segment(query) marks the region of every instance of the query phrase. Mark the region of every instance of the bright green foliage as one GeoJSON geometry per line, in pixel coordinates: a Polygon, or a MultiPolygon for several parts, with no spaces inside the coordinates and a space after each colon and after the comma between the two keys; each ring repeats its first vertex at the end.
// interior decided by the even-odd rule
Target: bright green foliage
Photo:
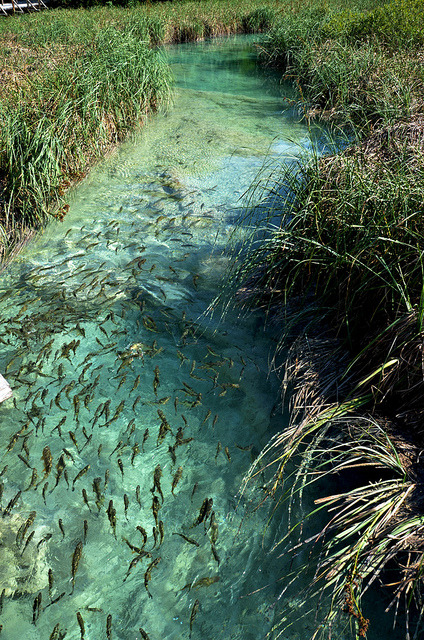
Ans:
{"type": "Polygon", "coordinates": [[[367,12],[344,12],[330,18],[321,28],[321,37],[342,39],[346,42],[354,43],[358,41],[376,40],[394,49],[401,47],[422,46],[424,42],[424,6],[421,0],[394,0],[367,12]]]}

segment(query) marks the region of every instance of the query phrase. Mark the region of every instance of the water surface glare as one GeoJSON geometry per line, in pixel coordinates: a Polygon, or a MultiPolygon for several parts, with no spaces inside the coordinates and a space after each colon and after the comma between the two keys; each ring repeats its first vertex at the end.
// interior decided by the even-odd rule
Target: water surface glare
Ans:
{"type": "MultiPolygon", "coordinates": [[[[152,640],[195,639],[260,640],[272,629],[280,566],[266,551],[274,540],[271,528],[266,529],[268,506],[251,513],[243,500],[235,510],[239,487],[251,461],[273,431],[273,411],[278,385],[268,374],[270,340],[257,316],[242,319],[230,313],[222,323],[204,314],[225,275],[228,259],[222,251],[231,233],[242,196],[269,154],[295,155],[309,144],[308,130],[295,120],[271,75],[258,70],[246,40],[171,48],[168,52],[179,87],[172,110],[152,118],[136,141],[125,145],[76,190],[65,222],[53,224],[23,251],[0,278],[1,368],[14,390],[14,399],[1,404],[3,509],[18,496],[0,522],[3,639],[10,640],[60,638],[66,629],[66,639],[139,639],[141,626],[152,640]]],[[[302,639],[312,627],[305,621],[282,637],[302,639]]]]}

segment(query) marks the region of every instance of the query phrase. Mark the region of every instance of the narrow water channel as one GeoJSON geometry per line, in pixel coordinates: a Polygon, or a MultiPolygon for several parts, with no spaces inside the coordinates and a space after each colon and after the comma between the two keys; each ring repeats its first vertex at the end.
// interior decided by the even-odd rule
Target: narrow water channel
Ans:
{"type": "MultiPolygon", "coordinates": [[[[1,620],[4,640],[67,638],[134,640],[141,637],[141,627],[151,640],[192,639],[261,640],[273,628],[282,564],[266,552],[273,543],[268,504],[253,512],[248,509],[249,493],[238,503],[238,490],[251,461],[275,430],[281,427],[281,416],[274,413],[278,382],[267,374],[272,343],[259,316],[241,318],[230,312],[223,320],[204,314],[225,276],[228,259],[224,251],[248,188],[265,160],[274,154],[287,159],[309,146],[309,132],[288,108],[277,80],[258,68],[248,39],[173,47],[168,52],[178,87],[172,109],[151,119],[138,138],[101,165],[73,194],[70,210],[63,223],[54,223],[22,252],[0,277],[1,352],[0,367],[13,388],[15,398],[0,405],[2,443],[1,472],[3,516],[0,521],[0,582],[3,593],[1,620]]],[[[307,621],[289,629],[282,638],[303,639],[313,628],[307,621]]]]}

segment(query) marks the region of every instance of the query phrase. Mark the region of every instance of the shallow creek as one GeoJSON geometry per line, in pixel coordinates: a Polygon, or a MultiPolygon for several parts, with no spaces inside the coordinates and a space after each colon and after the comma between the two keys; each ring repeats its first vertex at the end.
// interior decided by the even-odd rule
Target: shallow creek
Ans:
{"type": "MultiPolygon", "coordinates": [[[[274,607],[285,562],[267,553],[278,532],[267,525],[271,506],[249,511],[249,491],[240,501],[237,492],[254,456],[281,425],[282,416],[275,408],[279,384],[267,373],[274,343],[257,315],[241,318],[231,312],[221,321],[205,313],[221,283],[229,260],[224,251],[243,203],[242,197],[268,157],[288,160],[310,146],[309,133],[283,99],[291,95],[271,74],[257,68],[248,38],[176,47],[168,51],[178,86],[173,107],[151,119],[138,137],[97,168],[74,193],[65,222],[52,223],[0,276],[1,352],[0,369],[13,388],[15,398],[0,405],[2,440],[1,477],[3,510],[12,501],[0,523],[0,589],[3,593],[1,620],[5,640],[68,638],[133,640],[141,637],[141,627],[151,640],[194,639],[260,640],[268,635],[281,612],[298,606],[293,594],[274,607]]],[[[306,638],[313,628],[313,620],[303,619],[279,637],[294,640],[306,638]]]]}

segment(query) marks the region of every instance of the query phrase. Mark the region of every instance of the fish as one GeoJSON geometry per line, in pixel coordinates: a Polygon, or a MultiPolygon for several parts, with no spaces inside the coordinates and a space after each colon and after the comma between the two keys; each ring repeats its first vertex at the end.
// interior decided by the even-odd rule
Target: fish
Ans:
{"type": "Polygon", "coordinates": [[[228,446],[227,445],[224,449],[226,455],[229,462],[231,462],[231,458],[228,446]]]}
{"type": "Polygon", "coordinates": [[[87,536],[88,530],[88,522],[89,521],[85,520],[83,522],[83,542],[85,545],[87,536]]]}
{"type": "Polygon", "coordinates": [[[133,445],[132,449],[131,464],[134,465],[134,461],[135,457],[139,454],[140,451],[138,443],[137,442],[133,445]]]}
{"type": "Polygon", "coordinates": [[[193,625],[194,621],[199,609],[200,605],[200,603],[198,599],[196,599],[191,610],[189,625],[190,631],[189,635],[189,639],[191,638],[193,625]]]}
{"type": "Polygon", "coordinates": [[[79,449],[75,434],[71,431],[69,431],[69,436],[72,442],[76,448],[79,453],[79,449]]]}
{"type": "Polygon", "coordinates": [[[180,361],[180,367],[184,362],[186,360],[188,360],[188,357],[184,355],[181,351],[177,350],[177,356],[179,357],[180,361]]]}
{"type": "Polygon", "coordinates": [[[208,420],[211,415],[211,410],[209,409],[206,415],[206,416],[200,426],[203,426],[208,420]]]}
{"type": "Polygon", "coordinates": [[[49,541],[52,537],[53,534],[49,533],[39,540],[37,544],[37,550],[45,543],[49,541]]]}
{"type": "Polygon", "coordinates": [[[19,490],[12,499],[11,499],[6,507],[3,512],[2,516],[3,518],[7,515],[9,515],[11,511],[16,504],[20,497],[22,492],[19,490]]]}
{"type": "Polygon", "coordinates": [[[135,429],[135,418],[132,418],[129,422],[126,429],[124,433],[127,433],[129,430],[129,436],[131,436],[135,429]]]}
{"type": "Polygon", "coordinates": [[[77,475],[75,477],[72,484],[72,491],[74,491],[76,481],[80,479],[81,477],[85,475],[90,468],[90,464],[87,464],[83,469],[79,471],[77,475]]]}
{"type": "Polygon", "coordinates": [[[48,487],[48,482],[46,482],[43,487],[42,491],[42,495],[44,503],[46,504],[46,495],[48,487]]]}
{"type": "MultiPolygon", "coordinates": [[[[30,543],[34,537],[35,531],[33,530],[29,535],[22,550],[21,555],[22,556],[30,543]]],[[[38,548],[38,545],[37,546],[38,548]]]]}
{"type": "Polygon", "coordinates": [[[50,606],[57,603],[58,602],[66,595],[66,592],[63,592],[53,600],[47,605],[44,607],[45,609],[50,606]]]}
{"type": "Polygon", "coordinates": [[[35,625],[40,613],[42,597],[42,595],[40,591],[34,600],[33,605],[33,610],[32,623],[35,625]]]}
{"type": "Polygon", "coordinates": [[[198,525],[202,522],[206,520],[211,510],[213,503],[213,499],[211,498],[205,498],[203,502],[199,511],[199,515],[190,528],[194,527],[198,525]]]}
{"type": "Polygon", "coordinates": [[[71,382],[64,386],[65,387],[61,390],[64,391],[67,398],[70,403],[70,399],[69,395],[76,383],[75,380],[72,380],[71,382]]]}
{"type": "Polygon", "coordinates": [[[210,539],[212,546],[213,544],[214,546],[217,541],[218,537],[218,524],[216,520],[215,513],[216,512],[212,512],[211,514],[210,521],[210,539]]]}
{"type": "Polygon", "coordinates": [[[140,497],[140,485],[137,485],[136,488],[136,499],[141,509],[142,505],[140,497]]]}
{"type": "Polygon", "coordinates": [[[147,533],[144,528],[141,525],[137,525],[136,528],[140,533],[143,538],[143,548],[147,542],[147,537],[148,539],[147,533]]]}
{"type": "Polygon", "coordinates": [[[126,538],[124,536],[122,539],[127,545],[131,550],[132,552],[137,554],[138,555],[143,555],[147,556],[148,555],[152,555],[148,552],[145,552],[141,546],[141,548],[134,545],[126,538]]]}
{"type": "Polygon", "coordinates": [[[124,583],[126,581],[135,565],[143,558],[143,556],[139,554],[140,555],[135,556],[130,563],[126,574],[123,580],[124,583]]]}
{"type": "Polygon", "coordinates": [[[209,586],[219,581],[221,577],[217,576],[213,576],[211,577],[207,577],[201,578],[192,584],[191,585],[191,589],[197,589],[205,586],[209,586]]]}
{"type": "Polygon", "coordinates": [[[125,405],[125,401],[123,400],[122,400],[117,407],[113,416],[110,421],[106,421],[108,425],[114,422],[118,417],[122,411],[125,405]]]}
{"type": "Polygon", "coordinates": [[[197,547],[201,546],[200,545],[196,540],[185,535],[181,533],[177,532],[173,532],[172,536],[173,535],[177,535],[181,537],[187,542],[197,547]]]}
{"type": "Polygon", "coordinates": [[[160,373],[159,366],[157,365],[154,370],[154,373],[153,388],[155,396],[157,396],[157,389],[160,385],[160,381],[159,377],[160,373]]]}
{"type": "Polygon", "coordinates": [[[117,461],[117,463],[121,472],[122,478],[123,480],[124,476],[124,470],[123,463],[121,458],[118,458],[117,461]]]}
{"type": "Polygon", "coordinates": [[[59,528],[62,534],[62,538],[66,537],[65,536],[65,532],[63,522],[63,520],[59,518],[58,522],[59,528]]]}
{"type": "Polygon", "coordinates": [[[155,527],[153,527],[152,534],[154,539],[154,543],[152,549],[154,549],[156,547],[157,543],[157,528],[155,527]]]}
{"type": "Polygon", "coordinates": [[[130,391],[130,393],[136,390],[139,385],[141,376],[139,374],[136,378],[132,388],[130,391]]]}
{"type": "Polygon", "coordinates": [[[143,437],[142,446],[142,450],[144,454],[144,446],[147,439],[149,435],[149,429],[147,428],[144,433],[143,437]]]}
{"type": "Polygon", "coordinates": [[[22,454],[18,454],[18,456],[21,460],[28,468],[32,469],[31,465],[30,464],[22,454]]]}
{"type": "Polygon", "coordinates": [[[77,572],[83,549],[83,544],[80,540],[76,546],[72,558],[71,566],[72,588],[72,592],[73,594],[75,583],[75,576],[77,572]]]}
{"type": "Polygon", "coordinates": [[[77,423],[79,420],[79,411],[80,403],[79,396],[77,393],[73,398],[74,413],[77,423]]]}
{"type": "Polygon", "coordinates": [[[183,470],[182,466],[179,466],[174,476],[172,483],[171,493],[175,496],[174,491],[183,474],[183,470]]]}
{"type": "Polygon", "coordinates": [[[133,404],[132,407],[133,412],[134,412],[137,404],[141,399],[141,395],[138,395],[133,404]]]}
{"type": "Polygon", "coordinates": [[[93,492],[95,493],[96,497],[96,505],[99,511],[100,511],[102,505],[104,501],[104,496],[101,491],[100,487],[101,481],[101,477],[95,477],[93,481],[92,488],[93,486],[93,492]]]}
{"type": "Polygon", "coordinates": [[[159,500],[157,497],[158,496],[153,496],[152,506],[152,510],[153,514],[156,524],[156,527],[158,524],[158,513],[161,507],[159,500]]]}
{"type": "Polygon", "coordinates": [[[161,487],[160,479],[162,476],[162,470],[160,465],[155,466],[154,475],[153,486],[150,492],[154,493],[156,489],[161,497],[162,500],[162,504],[164,502],[164,498],[163,493],[161,487]]]}
{"type": "Polygon", "coordinates": [[[75,462],[75,459],[73,455],[68,449],[64,448],[63,447],[63,451],[66,456],[72,460],[72,462],[75,462]]]}
{"type": "Polygon", "coordinates": [[[124,501],[124,508],[125,516],[128,520],[127,514],[127,512],[129,505],[129,499],[127,494],[125,493],[123,497],[124,501]]]}
{"type": "Polygon", "coordinates": [[[91,509],[89,504],[87,492],[85,488],[83,488],[82,491],[82,495],[84,503],[85,503],[91,513],[91,509]]]}
{"type": "Polygon", "coordinates": [[[143,316],[142,321],[145,328],[153,332],[157,332],[159,330],[158,329],[155,322],[151,316],[143,316]]]}
{"type": "Polygon", "coordinates": [[[139,628],[139,632],[141,636],[141,640],[150,640],[149,636],[148,635],[144,630],[143,628],[139,628]]]}
{"type": "Polygon", "coordinates": [[[162,520],[160,520],[159,523],[158,527],[159,531],[159,547],[160,547],[163,541],[164,535],[164,524],[162,520]]]}
{"type": "Polygon", "coordinates": [[[85,632],[85,627],[83,618],[80,612],[78,610],[76,613],[77,620],[80,628],[81,638],[81,640],[85,639],[84,638],[85,632]]]}
{"type": "Polygon", "coordinates": [[[31,511],[27,519],[21,526],[18,530],[16,536],[15,543],[18,547],[19,546],[23,540],[29,528],[33,525],[36,515],[36,511],[31,511]]]}
{"type": "Polygon", "coordinates": [[[124,441],[120,440],[114,449],[109,456],[110,457],[119,449],[122,447],[124,441]]]}
{"type": "Polygon", "coordinates": [[[151,573],[154,568],[158,565],[161,560],[161,557],[159,556],[151,562],[147,568],[147,569],[144,576],[144,585],[147,592],[150,598],[152,598],[153,597],[148,588],[149,581],[151,580],[151,573]]]}
{"type": "Polygon", "coordinates": [[[125,373],[121,378],[121,379],[119,383],[117,391],[118,390],[119,392],[119,390],[124,383],[125,383],[127,375],[125,373]]]}
{"type": "Polygon", "coordinates": [[[212,428],[214,428],[218,419],[218,415],[217,413],[214,417],[212,424],[212,428]]]}
{"type": "Polygon", "coordinates": [[[171,456],[172,461],[173,465],[176,464],[176,458],[175,449],[175,445],[173,446],[169,445],[168,450],[171,456]]]}
{"type": "Polygon", "coordinates": [[[12,450],[18,439],[20,434],[21,434],[21,431],[19,431],[13,435],[12,436],[7,447],[6,446],[6,451],[9,452],[12,450]]]}
{"type": "Polygon", "coordinates": [[[219,556],[217,552],[214,544],[211,544],[211,548],[214,558],[218,565],[218,567],[220,563],[220,559],[219,556]]]}
{"type": "Polygon", "coordinates": [[[60,404],[60,400],[61,392],[60,392],[55,396],[54,401],[55,405],[62,411],[66,411],[60,404]]]}
{"type": "Polygon", "coordinates": [[[81,454],[82,452],[85,448],[91,441],[93,436],[93,434],[90,434],[87,439],[85,443],[81,448],[79,452],[81,454]]]}
{"type": "Polygon", "coordinates": [[[57,428],[60,437],[62,437],[61,428],[65,422],[66,421],[66,417],[65,415],[53,429],[52,428],[51,435],[57,428]]]}
{"type": "Polygon", "coordinates": [[[193,487],[191,495],[191,502],[193,499],[194,495],[196,492],[198,488],[198,482],[196,482],[193,487]]]}
{"type": "Polygon", "coordinates": [[[219,454],[222,449],[222,445],[220,441],[218,441],[215,457],[215,461],[216,461],[219,454]]]}
{"type": "Polygon", "coordinates": [[[52,468],[53,461],[51,452],[49,446],[47,446],[49,445],[45,446],[43,450],[41,459],[43,460],[44,466],[44,478],[45,478],[49,475],[52,468]]]}
{"type": "Polygon", "coordinates": [[[50,568],[49,567],[48,574],[48,582],[49,596],[51,600],[51,595],[53,587],[54,582],[54,578],[52,569],[50,568]]]}
{"type": "Polygon", "coordinates": [[[29,435],[26,435],[23,440],[22,443],[22,450],[24,450],[28,458],[30,457],[30,453],[29,451],[27,442],[28,442],[29,435]]]}
{"type": "Polygon", "coordinates": [[[117,523],[116,516],[116,510],[113,505],[113,500],[110,500],[107,511],[108,518],[115,538],[116,540],[116,521],[117,523]]]}
{"type": "Polygon", "coordinates": [[[58,640],[58,638],[60,627],[60,623],[57,623],[53,629],[51,634],[49,638],[49,640],[58,640]]]}
{"type": "Polygon", "coordinates": [[[107,640],[112,640],[112,616],[110,613],[107,617],[106,624],[106,636],[107,640]]]}
{"type": "Polygon", "coordinates": [[[104,415],[105,417],[106,422],[108,422],[109,415],[109,411],[111,400],[109,399],[104,403],[103,408],[101,412],[99,417],[101,417],[101,415],[104,415]]]}

